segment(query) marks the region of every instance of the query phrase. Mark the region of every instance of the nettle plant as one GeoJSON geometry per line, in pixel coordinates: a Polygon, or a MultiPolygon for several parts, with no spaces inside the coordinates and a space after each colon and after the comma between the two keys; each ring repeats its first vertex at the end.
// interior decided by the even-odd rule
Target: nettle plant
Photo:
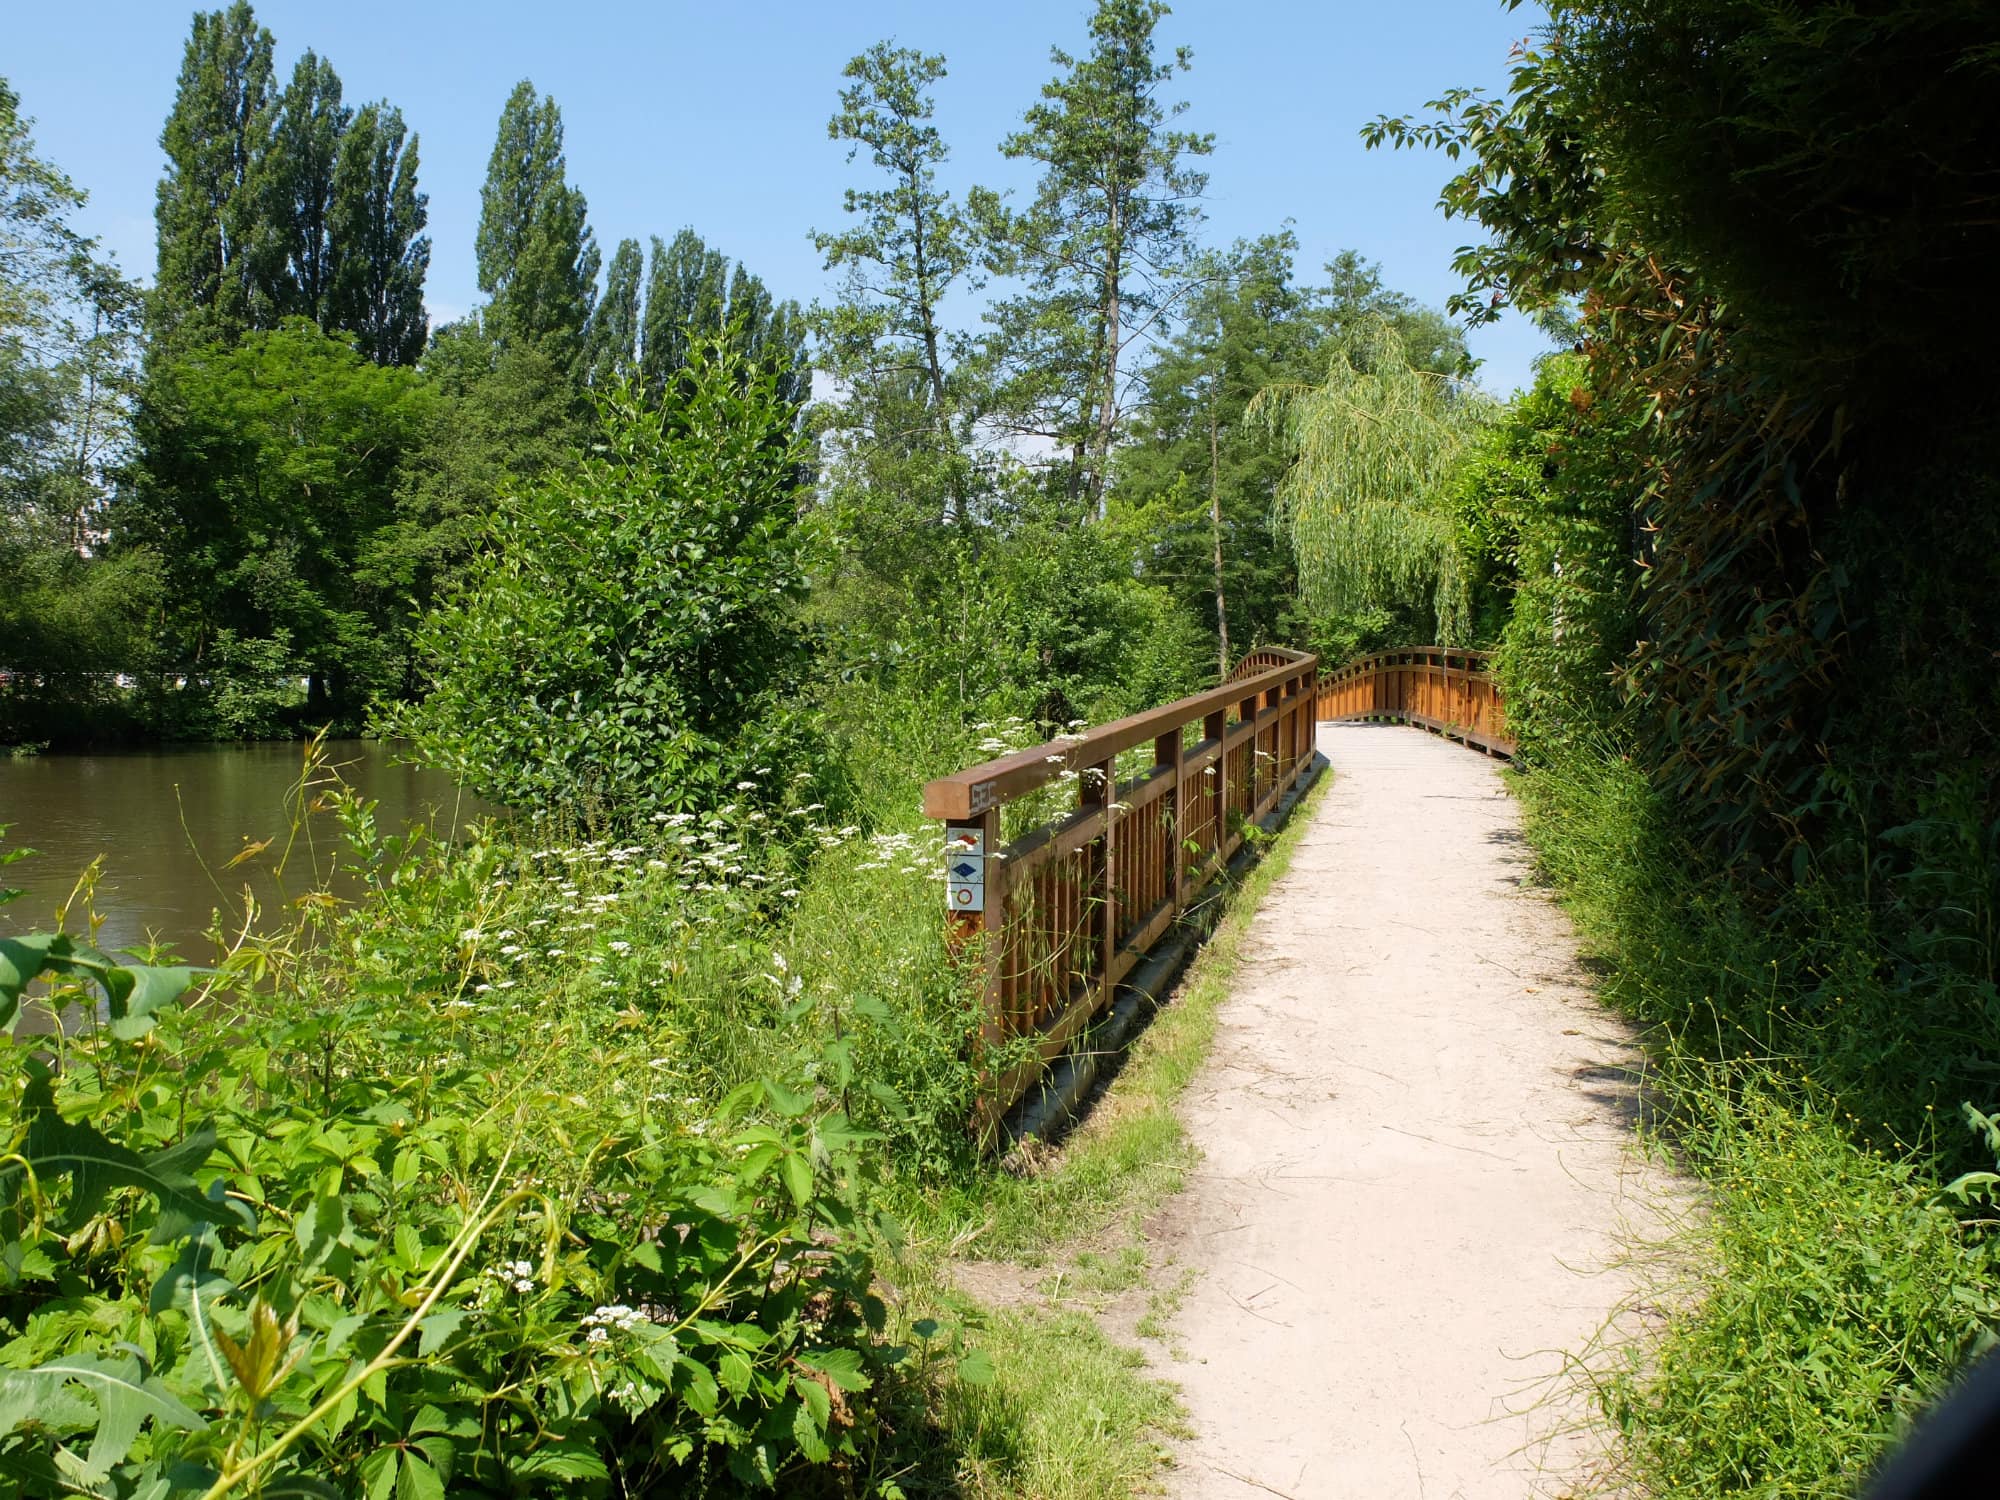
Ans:
{"type": "Polygon", "coordinates": [[[874,1251],[884,1230],[864,1206],[863,1133],[807,1095],[767,1081],[737,1089],[707,1121],[680,1126],[609,1097],[592,1101],[587,1132],[494,1102],[487,1074],[317,1072],[293,1025],[241,1025],[249,999],[223,974],[115,961],[66,935],[0,940],[0,1032],[32,1001],[68,1025],[0,1049],[12,1109],[0,1133],[0,1490],[124,1497],[231,1494],[425,1497],[449,1494],[682,1494],[689,1486],[896,1495],[883,1466],[890,1413],[928,1365],[886,1341],[887,1311],[874,1290],[874,1251]]]}

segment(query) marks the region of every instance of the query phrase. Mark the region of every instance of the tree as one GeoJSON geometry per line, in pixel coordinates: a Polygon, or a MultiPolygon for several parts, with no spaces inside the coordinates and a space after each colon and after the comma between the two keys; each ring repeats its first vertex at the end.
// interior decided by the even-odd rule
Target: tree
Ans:
{"type": "Polygon", "coordinates": [[[197,15],[182,67],[179,90],[161,141],[170,158],[157,195],[159,259],[151,322],[160,339],[182,349],[305,317],[323,331],[352,333],[367,356],[381,364],[414,364],[428,330],[421,297],[431,249],[424,235],[428,202],[417,186],[418,142],[386,101],[350,109],[332,63],[308,49],[298,60],[288,84],[274,95],[271,86],[272,39],[240,0],[229,11],[197,15]]]}
{"type": "Polygon", "coordinates": [[[142,470],[136,495],[121,508],[119,542],[146,545],[168,561],[175,584],[174,636],[188,666],[199,663],[227,630],[235,640],[288,641],[292,670],[308,678],[307,712],[314,722],[356,722],[371,693],[399,679],[396,599],[369,585],[360,560],[394,518],[404,465],[425,434],[430,398],[413,371],[380,367],[303,320],[289,320],[274,331],[249,333],[234,345],[203,345],[157,367],[141,411],[142,470]]]}
{"type": "Polygon", "coordinates": [[[638,369],[641,295],[644,266],[643,254],[637,239],[621,240],[607,268],[605,288],[594,309],[589,332],[589,383],[593,389],[604,389],[630,378],[638,369]]]}
{"type": "Polygon", "coordinates": [[[1353,250],[1342,250],[1325,267],[1329,280],[1326,289],[1316,297],[1317,312],[1328,334],[1356,353],[1368,347],[1362,335],[1373,325],[1386,325],[1395,332],[1405,356],[1414,369],[1456,379],[1472,373],[1464,332],[1443,312],[1420,304],[1406,294],[1384,287],[1380,264],[1369,261],[1353,250]]]}
{"type": "Polygon", "coordinates": [[[522,80],[504,105],[481,196],[481,213],[476,240],[478,287],[492,298],[485,319],[496,339],[545,342],[560,364],[577,366],[593,307],[599,259],[583,193],[567,184],[561,113],[553,98],[538,96],[531,81],[522,80]]]}
{"type": "Polygon", "coordinates": [[[683,229],[666,245],[654,236],[643,316],[639,366],[643,388],[659,399],[676,373],[688,363],[696,344],[725,334],[748,368],[764,369],[777,377],[779,394],[797,409],[810,394],[810,371],[804,355],[804,318],[794,302],[776,303],[760,279],[739,262],[732,271],[727,256],[706,244],[692,229],[683,229]]]}
{"type": "Polygon", "coordinates": [[[303,317],[326,331],[333,302],[339,248],[334,237],[335,170],[353,113],[342,104],[342,84],[330,63],[309,49],[300,57],[290,80],[255,127],[259,140],[253,154],[250,187],[254,200],[251,322],[265,328],[285,317],[303,317]]]}
{"type": "Polygon", "coordinates": [[[125,456],[134,383],[141,294],[115,267],[97,258],[96,242],[76,232],[69,219],[87,200],[60,169],[39,155],[16,94],[0,79],[0,534],[19,545],[84,553],[96,542],[116,471],[125,456]]]}
{"type": "Polygon", "coordinates": [[[1169,8],[1159,0],[1100,0],[1090,22],[1091,52],[1080,59],[1053,48],[1052,59],[1061,72],[1001,148],[1006,157],[1038,161],[1044,169],[1033,204],[1022,214],[1009,213],[990,192],[977,197],[974,205],[993,238],[992,268],[1025,281],[1026,291],[998,303],[987,315],[994,326],[989,355],[1002,382],[996,403],[1016,430],[1053,441],[1069,453],[1068,491],[1099,501],[1133,371],[1127,350],[1164,334],[1191,284],[1189,263],[1205,178],[1188,160],[1211,153],[1213,137],[1169,128],[1186,104],[1164,105],[1160,90],[1192,64],[1188,48],[1178,48],[1170,62],[1155,60],[1154,30],[1169,8]]]}
{"type": "Polygon", "coordinates": [[[593,825],[630,826],[657,813],[714,807],[727,800],[777,801],[787,789],[772,767],[811,767],[823,759],[794,704],[807,644],[795,611],[807,577],[798,519],[802,440],[775,373],[753,369],[721,339],[697,344],[666,402],[648,400],[630,384],[597,395],[594,438],[576,464],[557,466],[494,517],[491,541],[459,591],[427,620],[418,639],[430,690],[390,724],[413,738],[419,755],[507,805],[567,814],[593,825]]]}
{"type": "Polygon", "coordinates": [[[417,363],[429,333],[422,295],[432,247],[423,232],[427,222],[427,197],[417,189],[419,139],[407,133],[400,111],[382,101],[360,107],[342,137],[334,172],[330,237],[337,258],[325,326],[353,334],[361,351],[377,364],[407,366],[417,363]]]}
{"type": "Polygon", "coordinates": [[[196,14],[184,52],[175,99],[160,141],[169,163],[158,187],[155,213],[159,250],[153,305],[155,329],[166,338],[184,334],[188,342],[230,337],[253,325],[260,209],[255,169],[271,102],[273,41],[270,32],[257,24],[248,0],[237,0],[228,10],[196,14]]]}
{"type": "Polygon", "coordinates": [[[1461,382],[1414,366],[1398,332],[1385,321],[1362,325],[1336,343],[1325,379],[1318,384],[1269,387],[1251,405],[1284,433],[1296,456],[1278,489],[1279,510],[1293,543],[1302,592],[1322,617],[1412,603],[1428,618],[1440,643],[1460,644],[1471,630],[1471,602],[1449,494],[1455,471],[1491,405],[1461,382]]]}
{"type": "Polygon", "coordinates": [[[1268,385],[1309,380],[1325,369],[1325,323],[1316,296],[1292,280],[1295,241],[1288,231],[1205,255],[1179,333],[1145,368],[1145,400],[1117,457],[1111,518],[1133,534],[1142,571],[1210,625],[1222,674],[1232,665],[1231,645],[1304,638],[1296,614],[1296,585],[1288,543],[1275,517],[1277,492],[1290,456],[1279,433],[1245,416],[1254,397],[1268,385]]]}
{"type": "Polygon", "coordinates": [[[828,269],[848,272],[842,300],[818,319],[832,373],[846,389],[832,419],[844,448],[890,446],[906,450],[897,466],[902,482],[889,481],[901,502],[937,514],[941,481],[952,518],[962,526],[968,518],[972,474],[961,450],[960,424],[966,404],[939,306],[954,287],[970,287],[976,257],[968,219],[935,179],[950,153],[934,124],[930,88],[946,74],[944,58],[880,43],[850,60],[842,76],[852,80],[828,126],[832,138],[850,142],[850,163],[864,150],[887,181],[882,186],[846,189],[845,209],[855,220],[844,232],[814,235],[828,269]]]}

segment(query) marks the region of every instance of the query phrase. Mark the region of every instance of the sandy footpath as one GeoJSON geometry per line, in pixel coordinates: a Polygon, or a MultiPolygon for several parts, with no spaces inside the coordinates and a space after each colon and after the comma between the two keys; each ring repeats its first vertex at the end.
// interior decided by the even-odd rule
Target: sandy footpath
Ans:
{"type": "Polygon", "coordinates": [[[1185,1500],[1279,1495],[1302,1500],[1443,1500],[1561,1494],[1586,1481],[1594,1439],[1579,1428],[1588,1408],[1550,1395],[1566,1352],[1582,1348],[1630,1288],[1612,1262],[1675,1193],[1630,1147],[1633,1057],[1624,1031],[1590,996],[1565,915],[1527,882],[1530,858],[1495,762],[1410,728],[1323,725],[1319,740],[1337,779],[1254,924],[1212,1056],[1183,1105],[1204,1161],[1152,1231],[1153,1261],[1195,1269],[1160,1372],[1181,1384],[1197,1436],[1180,1447],[1169,1491],[1185,1500]]]}

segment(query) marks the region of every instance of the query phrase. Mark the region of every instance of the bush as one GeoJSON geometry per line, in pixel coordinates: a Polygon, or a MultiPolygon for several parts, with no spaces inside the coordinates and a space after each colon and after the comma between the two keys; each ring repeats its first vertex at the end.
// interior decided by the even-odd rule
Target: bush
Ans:
{"type": "Polygon", "coordinates": [[[343,802],[372,900],[233,958],[219,973],[115,962],[61,935],[0,943],[0,1028],[41,974],[49,1007],[80,1006],[81,1032],[0,1055],[8,1096],[22,1100],[0,1150],[0,1471],[32,1489],[117,1494],[250,1491],[351,1495],[684,1493],[686,1486],[896,1494],[879,1474],[927,1365],[891,1343],[873,1276],[884,1229],[871,1208],[864,1133],[838,1106],[852,1067],[838,1048],[816,1049],[767,1002],[766,1075],[809,1053],[792,1086],[765,1075],[715,1098],[691,1092],[666,1019],[606,1003],[599,959],[644,964],[640,943],[608,935],[595,952],[503,956],[479,927],[587,883],[596,895],[682,874],[606,850],[598,863],[632,878],[596,880],[552,849],[558,877],[532,877],[488,842],[425,861],[405,841],[376,838],[365,807],[343,802]]]}
{"type": "Polygon", "coordinates": [[[430,687],[419,705],[389,714],[388,727],[413,739],[417,754],[504,806],[563,815],[591,828],[632,828],[658,813],[710,810],[745,793],[763,804],[825,800],[835,777],[816,726],[795,700],[810,646],[796,615],[807,569],[797,518],[805,456],[792,411],[770,375],[756,373],[720,342],[698,354],[658,405],[627,386],[599,400],[597,441],[578,466],[551,474],[499,509],[489,553],[471,566],[462,590],[427,618],[417,636],[430,687]],[[774,765],[805,772],[783,787],[767,781],[774,765]]]}

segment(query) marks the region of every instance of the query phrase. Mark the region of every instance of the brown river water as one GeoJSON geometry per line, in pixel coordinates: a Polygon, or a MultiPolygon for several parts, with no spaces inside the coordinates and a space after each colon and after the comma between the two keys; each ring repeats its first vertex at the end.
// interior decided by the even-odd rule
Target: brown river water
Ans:
{"type": "MultiPolygon", "coordinates": [[[[214,956],[204,935],[216,910],[240,914],[246,884],[267,908],[331,877],[341,835],[329,814],[313,814],[298,832],[282,879],[270,871],[290,834],[305,747],[292,742],[56,755],[0,760],[0,851],[28,847],[38,853],[0,870],[0,887],[22,888],[24,895],[0,908],[0,936],[52,929],[56,912],[93,859],[104,856],[94,907],[105,920],[98,941],[110,951],[156,939],[196,963],[214,956]],[[273,840],[263,855],[226,869],[245,844],[273,840]]],[[[369,740],[329,741],[326,758],[365,797],[376,800],[378,825],[390,833],[419,821],[447,833],[496,810],[456,788],[448,776],[397,763],[390,747],[369,740]]]]}

